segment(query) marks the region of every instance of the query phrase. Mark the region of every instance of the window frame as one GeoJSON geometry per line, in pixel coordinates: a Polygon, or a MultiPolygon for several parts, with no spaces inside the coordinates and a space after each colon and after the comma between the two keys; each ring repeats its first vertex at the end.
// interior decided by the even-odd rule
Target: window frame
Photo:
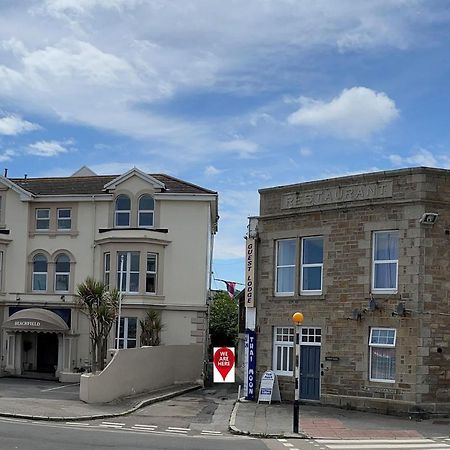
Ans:
{"type": "Polygon", "coordinates": [[[371,293],[377,293],[394,294],[398,292],[399,265],[399,261],[400,241],[400,237],[399,230],[381,230],[373,232],[372,241],[372,280],[371,293]],[[398,236],[397,260],[375,260],[376,252],[376,244],[377,236],[381,234],[385,234],[388,233],[396,233],[398,236]],[[396,264],[395,288],[375,288],[375,266],[382,264],[396,264]]]}
{"type": "Polygon", "coordinates": [[[293,358],[295,335],[295,328],[291,326],[273,326],[273,346],[272,364],[273,370],[277,375],[286,376],[293,376],[293,358]],[[283,369],[283,352],[287,352],[286,363],[287,361],[287,370],[283,369]],[[278,369],[278,351],[279,347],[281,350],[281,361],[280,363],[281,369],[278,369]],[[277,336],[279,335],[284,336],[285,334],[288,338],[288,341],[278,340],[277,336]],[[288,333],[284,333],[284,329],[288,329],[288,333]],[[281,332],[277,332],[277,330],[281,330],[281,332]]]}
{"type": "Polygon", "coordinates": [[[323,277],[324,255],[324,243],[325,241],[322,235],[316,236],[307,236],[301,238],[301,244],[300,267],[300,295],[321,295],[323,292],[323,277]],[[322,239],[322,263],[303,263],[304,255],[304,244],[306,240],[313,240],[322,239]],[[305,268],[315,268],[320,267],[320,289],[303,289],[304,271],[305,268]]]}
{"type": "Polygon", "coordinates": [[[141,271],[140,251],[117,251],[117,268],[116,275],[117,281],[117,288],[120,292],[120,280],[123,273],[125,274],[125,286],[122,285],[122,293],[135,295],[140,293],[140,288],[141,276],[140,269],[141,271]],[[131,274],[136,274],[136,272],[138,276],[137,289],[136,291],[130,291],[130,286],[131,274]],[[137,271],[135,270],[131,271],[131,256],[134,254],[138,256],[138,262],[139,266],[137,271]],[[126,264],[122,273],[121,268],[120,258],[122,254],[126,254],[126,264]]]}
{"type": "Polygon", "coordinates": [[[125,194],[119,194],[114,200],[114,228],[130,228],[131,226],[131,220],[132,204],[130,196],[125,194]],[[127,210],[119,210],[117,207],[118,200],[122,198],[126,198],[128,200],[129,204],[129,209],[127,210]],[[126,225],[118,225],[118,215],[121,214],[127,214],[128,218],[128,224],[126,225]]]}
{"type": "Polygon", "coordinates": [[[380,348],[391,348],[396,349],[397,329],[395,328],[375,327],[371,327],[369,334],[369,381],[373,382],[377,382],[388,383],[392,384],[396,382],[395,378],[396,372],[396,356],[394,352],[394,359],[395,363],[394,370],[395,370],[394,375],[394,379],[381,379],[372,377],[372,369],[373,349],[380,348]],[[393,344],[385,343],[372,343],[373,333],[376,330],[393,331],[394,333],[393,344]]]}
{"type": "Polygon", "coordinates": [[[72,230],[72,210],[73,209],[65,207],[67,208],[57,208],[56,212],[57,230],[58,231],[68,231],[72,230]],[[60,225],[60,221],[68,221],[70,226],[67,228],[61,228],[60,225]],[[69,211],[69,217],[60,217],[60,212],[63,211],[69,211]]]}
{"type": "Polygon", "coordinates": [[[114,344],[114,348],[125,349],[133,348],[137,348],[137,341],[138,321],[137,317],[121,317],[120,320],[121,322],[123,319],[123,337],[121,337],[120,332],[120,325],[119,328],[119,336],[117,336],[117,331],[118,327],[117,318],[115,324],[116,335],[114,344]],[[136,323],[135,324],[135,337],[131,338],[128,336],[129,332],[129,319],[134,319],[136,323]],[[130,340],[135,342],[135,346],[131,348],[128,344],[130,340]],[[120,348],[120,342],[124,343],[120,348]],[[119,343],[119,346],[116,345],[119,343]]]}
{"type": "Polygon", "coordinates": [[[105,286],[110,287],[111,275],[111,253],[109,252],[104,252],[103,255],[103,282],[105,286]]]}
{"type": "Polygon", "coordinates": [[[50,208],[36,208],[35,211],[35,229],[37,232],[46,231],[50,231],[51,221],[51,212],[50,208]],[[41,221],[48,221],[48,225],[47,228],[39,228],[37,224],[41,221]],[[41,217],[38,217],[40,211],[47,211],[48,215],[49,216],[45,218],[41,217]]]}
{"type": "Polygon", "coordinates": [[[70,282],[71,262],[70,257],[65,253],[59,253],[56,257],[54,261],[55,261],[54,266],[54,292],[57,293],[66,293],[70,291],[70,282]],[[67,272],[58,272],[57,268],[58,260],[61,256],[65,256],[68,260],[69,267],[69,271],[67,272]],[[67,290],[61,290],[57,289],[57,278],[58,276],[62,276],[67,277],[67,290]]]}
{"type": "Polygon", "coordinates": [[[297,242],[297,238],[285,238],[283,239],[279,239],[275,241],[275,281],[274,292],[277,297],[291,296],[295,295],[296,276],[297,242]],[[293,241],[295,244],[295,253],[293,261],[293,264],[285,265],[278,265],[279,249],[279,244],[282,242],[286,242],[288,241],[293,241]],[[293,286],[292,284],[293,291],[278,291],[278,285],[279,269],[285,269],[288,268],[294,268],[293,286]]]}
{"type": "Polygon", "coordinates": [[[146,254],[146,263],[145,270],[146,268],[145,277],[145,294],[148,294],[153,295],[157,294],[158,270],[158,253],[148,252],[146,254]],[[154,291],[147,291],[147,279],[148,275],[154,275],[155,280],[154,283],[154,287],[155,285],[154,291]],[[155,260],[155,271],[149,271],[148,268],[148,260],[149,256],[154,256],[155,260]]]}
{"type": "Polygon", "coordinates": [[[32,292],[37,293],[43,293],[48,291],[48,268],[49,262],[47,257],[42,253],[38,253],[32,257],[32,284],[31,288],[32,292]],[[35,260],[38,256],[42,256],[45,260],[46,262],[46,272],[35,272],[35,260]],[[42,275],[45,274],[45,288],[43,289],[35,289],[35,275],[42,275]]]}
{"type": "Polygon", "coordinates": [[[138,202],[138,212],[137,216],[138,228],[154,228],[155,224],[154,222],[155,210],[155,202],[153,197],[149,194],[143,194],[139,197],[138,202]],[[153,209],[149,210],[145,209],[141,209],[141,200],[145,198],[146,197],[148,197],[152,199],[153,203],[153,209]],[[147,214],[151,214],[152,219],[151,221],[151,225],[141,225],[141,214],[145,215],[147,214]]]}

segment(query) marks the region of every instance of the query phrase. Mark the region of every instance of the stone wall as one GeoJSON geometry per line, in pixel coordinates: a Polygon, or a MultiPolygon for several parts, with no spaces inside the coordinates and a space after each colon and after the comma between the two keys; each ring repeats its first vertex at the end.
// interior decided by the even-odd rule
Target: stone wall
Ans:
{"type": "MultiPolygon", "coordinates": [[[[450,171],[418,168],[349,177],[261,190],[257,276],[258,375],[272,367],[273,326],[292,326],[291,316],[297,309],[305,315],[303,326],[321,327],[322,331],[321,359],[322,365],[321,402],[385,411],[410,410],[419,407],[435,412],[450,406],[450,357],[448,345],[450,338],[449,278],[450,171]],[[299,295],[299,270],[296,281],[297,291],[295,295],[286,297],[275,296],[275,241],[282,238],[296,238],[299,250],[301,237],[324,236],[323,292],[319,296],[299,295]],[[400,234],[398,292],[394,294],[372,294],[380,309],[369,311],[368,306],[371,297],[372,245],[373,231],[398,230],[400,234]],[[388,327],[397,329],[395,384],[369,381],[369,327],[388,327]],[[438,212],[439,218],[435,225],[424,225],[418,222],[424,212],[438,212]],[[404,317],[392,315],[400,301],[410,312],[404,317]],[[355,309],[362,311],[361,320],[354,320],[351,313],[355,309]],[[339,361],[324,361],[327,356],[338,357],[339,361]]],[[[292,378],[279,376],[283,399],[293,398],[292,378]]],[[[297,249],[297,262],[301,258],[297,249]]]]}

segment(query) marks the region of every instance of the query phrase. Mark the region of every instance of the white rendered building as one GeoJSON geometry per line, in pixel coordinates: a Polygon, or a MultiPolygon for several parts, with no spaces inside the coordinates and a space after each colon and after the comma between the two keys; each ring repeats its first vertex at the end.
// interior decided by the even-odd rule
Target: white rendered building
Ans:
{"type": "MultiPolygon", "coordinates": [[[[120,288],[120,260],[124,261],[122,279],[123,297],[119,348],[132,348],[140,345],[140,321],[150,308],[160,311],[164,327],[161,334],[162,345],[204,343],[206,331],[206,301],[209,287],[213,238],[217,228],[217,193],[163,174],[149,175],[135,168],[121,175],[98,176],[85,167],[69,177],[15,179],[0,177],[0,283],[1,373],[23,376],[41,374],[61,379],[61,374],[88,369],[91,364],[88,320],[76,304],[77,286],[89,276],[115,287],[120,288]]],[[[115,347],[116,326],[110,335],[110,348],[115,347]]]]}

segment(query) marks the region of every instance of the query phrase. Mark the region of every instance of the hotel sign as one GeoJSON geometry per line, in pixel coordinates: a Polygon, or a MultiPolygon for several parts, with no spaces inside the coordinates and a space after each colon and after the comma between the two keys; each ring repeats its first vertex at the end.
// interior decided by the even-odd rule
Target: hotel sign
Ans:
{"type": "Polygon", "coordinates": [[[281,209],[301,208],[345,202],[350,202],[362,200],[368,200],[392,197],[392,181],[386,181],[384,182],[375,182],[366,184],[362,184],[342,186],[291,193],[286,194],[282,196],[282,202],[281,209]]]}
{"type": "Polygon", "coordinates": [[[247,238],[246,243],[246,268],[245,291],[245,307],[255,307],[255,285],[254,281],[255,275],[255,238],[247,238]]]}
{"type": "Polygon", "coordinates": [[[14,322],[14,326],[25,327],[40,327],[41,325],[42,324],[38,321],[24,320],[17,320],[14,322]]]}

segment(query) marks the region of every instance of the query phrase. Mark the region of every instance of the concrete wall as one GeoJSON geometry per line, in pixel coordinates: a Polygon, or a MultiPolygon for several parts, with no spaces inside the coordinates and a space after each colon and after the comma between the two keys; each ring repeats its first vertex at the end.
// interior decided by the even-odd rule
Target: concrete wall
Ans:
{"type": "Polygon", "coordinates": [[[164,346],[119,350],[105,369],[99,375],[87,374],[81,375],[80,390],[80,400],[89,403],[104,403],[122,397],[163,388],[179,382],[195,382],[201,378],[203,353],[203,345],[176,345],[172,346],[164,346]]]}

